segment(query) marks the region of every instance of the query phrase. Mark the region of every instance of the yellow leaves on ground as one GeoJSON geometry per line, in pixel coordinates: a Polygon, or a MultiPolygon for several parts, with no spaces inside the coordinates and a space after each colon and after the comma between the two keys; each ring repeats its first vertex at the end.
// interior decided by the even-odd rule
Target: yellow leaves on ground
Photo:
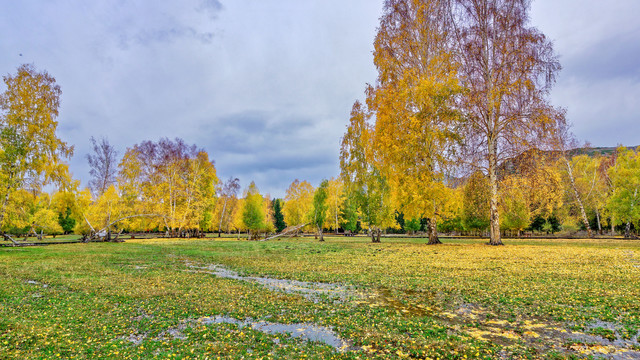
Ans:
{"type": "Polygon", "coordinates": [[[264,242],[159,239],[127,241],[123,244],[93,244],[0,251],[0,272],[7,273],[0,291],[7,300],[0,313],[12,332],[0,334],[0,350],[12,357],[70,357],[74,354],[97,357],[146,358],[154,355],[200,358],[222,356],[239,357],[298,357],[305,354],[313,358],[397,358],[405,356],[423,358],[494,358],[500,354],[515,358],[534,349],[541,356],[551,351],[593,355],[625,351],[625,347],[594,346],[562,342],[573,334],[591,335],[587,328],[577,331],[571,324],[583,326],[599,319],[615,319],[616,326],[638,326],[640,319],[636,302],[640,292],[634,259],[640,258],[637,242],[583,240],[511,241],[511,245],[498,248],[484,246],[480,240],[449,240],[449,245],[426,247],[421,239],[385,239],[382,244],[370,244],[366,238],[327,237],[325,244],[305,239],[264,242]],[[285,336],[275,340],[274,336],[225,324],[182,326],[192,320],[223,314],[241,320],[248,317],[282,323],[314,323],[328,327],[359,349],[340,354],[322,344],[306,343],[285,336]],[[350,285],[354,299],[311,301],[300,295],[270,290],[256,283],[191,272],[183,263],[187,261],[200,264],[222,264],[245,275],[350,285]],[[172,338],[168,330],[179,328],[184,338],[172,338]]]}

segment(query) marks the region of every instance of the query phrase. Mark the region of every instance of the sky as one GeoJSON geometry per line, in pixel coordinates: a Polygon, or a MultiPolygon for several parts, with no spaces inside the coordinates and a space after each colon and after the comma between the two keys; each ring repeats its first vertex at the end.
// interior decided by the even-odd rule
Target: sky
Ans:
{"type": "MultiPolygon", "coordinates": [[[[363,99],[366,83],[375,83],[376,75],[372,57],[373,43],[383,0],[192,0],[170,1],[132,0],[0,0],[0,74],[13,74],[21,63],[30,63],[54,76],[62,89],[58,136],[76,148],[69,162],[74,176],[87,186],[90,171],[85,157],[91,150],[89,137],[106,137],[122,156],[127,148],[143,141],[179,137],[206,150],[215,162],[219,178],[239,177],[244,188],[254,180],[261,192],[282,198],[293,179],[308,180],[316,187],[322,179],[339,175],[339,147],[354,100],[363,99]]],[[[551,96],[553,105],[565,107],[578,139],[594,146],[640,145],[640,48],[639,0],[536,0],[531,7],[531,23],[553,41],[563,68],[551,96]]]]}

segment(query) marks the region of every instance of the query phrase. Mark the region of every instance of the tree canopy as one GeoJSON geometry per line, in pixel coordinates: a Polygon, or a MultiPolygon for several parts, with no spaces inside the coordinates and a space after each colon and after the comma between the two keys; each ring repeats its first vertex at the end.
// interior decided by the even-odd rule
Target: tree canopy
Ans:
{"type": "Polygon", "coordinates": [[[33,65],[20,65],[15,75],[7,75],[2,78],[7,88],[0,96],[0,168],[0,192],[2,199],[0,210],[0,224],[3,224],[7,203],[12,192],[23,186],[38,190],[48,183],[56,182],[64,186],[70,186],[71,181],[67,165],[63,160],[72,156],[73,148],[59,138],[56,133],[58,123],[56,119],[59,113],[61,90],[54,77],[45,71],[38,72],[33,65]]]}

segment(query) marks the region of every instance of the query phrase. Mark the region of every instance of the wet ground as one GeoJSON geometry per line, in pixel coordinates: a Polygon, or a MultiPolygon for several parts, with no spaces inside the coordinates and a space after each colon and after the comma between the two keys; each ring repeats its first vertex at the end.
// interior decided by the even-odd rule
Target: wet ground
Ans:
{"type": "Polygon", "coordinates": [[[210,274],[218,277],[256,283],[261,285],[271,290],[280,291],[292,294],[298,294],[312,301],[316,302],[321,301],[323,297],[343,301],[348,299],[356,294],[354,289],[344,285],[327,283],[311,282],[306,282],[294,280],[269,278],[267,277],[243,276],[236,272],[217,264],[204,266],[200,266],[187,262],[186,264],[190,271],[210,274]]]}
{"type": "MultiPolygon", "coordinates": [[[[525,345],[543,353],[553,350],[560,353],[599,357],[610,359],[640,359],[640,345],[637,333],[630,332],[615,323],[599,322],[589,324],[580,331],[570,324],[549,322],[541,319],[515,319],[515,321],[500,320],[489,311],[473,304],[462,304],[456,307],[454,311],[447,311],[401,300],[388,289],[373,289],[367,292],[359,291],[344,285],[269,278],[265,277],[243,276],[220,265],[198,266],[187,262],[188,267],[194,271],[206,273],[224,278],[257,283],[273,290],[299,294],[315,302],[320,301],[325,297],[367,305],[373,307],[382,307],[394,310],[407,316],[432,316],[449,325],[452,332],[466,335],[479,340],[492,342],[507,347],[517,345],[525,345]]],[[[427,293],[419,294],[412,290],[412,294],[405,294],[410,298],[433,299],[436,295],[427,293]]],[[[336,340],[335,347],[341,349],[340,340],[336,340]]],[[[255,321],[244,324],[253,326],[260,323],[255,321]]],[[[509,353],[505,350],[502,357],[509,358],[509,353]]],[[[283,329],[291,329],[283,324],[277,324],[283,329]]],[[[240,321],[222,317],[233,323],[240,321]]],[[[306,324],[312,327],[316,325],[306,324]]]]}
{"type": "MultiPolygon", "coordinates": [[[[210,274],[218,277],[256,283],[274,291],[297,294],[315,302],[327,300],[365,304],[371,307],[383,307],[411,317],[433,317],[448,325],[453,333],[501,345],[506,349],[500,354],[504,358],[510,358],[509,348],[526,346],[535,349],[542,354],[552,351],[567,355],[589,356],[608,359],[640,359],[640,335],[634,330],[627,329],[614,323],[600,321],[580,326],[534,318],[519,318],[508,321],[500,319],[490,311],[474,304],[458,304],[453,311],[445,311],[439,308],[426,306],[423,303],[434,303],[435,294],[411,292],[406,294],[399,294],[394,290],[380,288],[364,291],[340,284],[312,282],[251,276],[244,276],[221,265],[217,264],[202,266],[187,262],[188,271],[210,274]],[[422,303],[413,303],[405,299],[420,299],[422,303]]],[[[250,319],[240,320],[224,316],[197,319],[203,324],[229,323],[271,334],[286,333],[293,337],[308,341],[319,341],[329,345],[340,351],[356,349],[349,340],[340,339],[331,329],[313,324],[282,324],[250,319]]],[[[630,255],[628,261],[640,263],[630,255]]],[[[179,332],[171,335],[178,339],[179,332]]]]}
{"type": "Polygon", "coordinates": [[[572,354],[586,357],[590,356],[607,359],[640,359],[640,340],[636,332],[631,332],[619,325],[613,323],[598,321],[582,326],[557,322],[546,321],[542,319],[530,318],[518,318],[512,321],[501,320],[489,311],[473,304],[462,304],[453,312],[442,312],[436,315],[442,322],[448,323],[452,330],[480,340],[488,341],[505,346],[505,350],[501,354],[503,358],[510,358],[509,347],[525,345],[536,350],[541,353],[552,351],[567,355],[572,354]]]}
{"type": "Polygon", "coordinates": [[[318,326],[314,324],[306,323],[285,324],[265,321],[259,321],[249,318],[241,320],[225,316],[217,316],[215,317],[207,317],[196,320],[198,322],[206,325],[215,324],[235,324],[240,328],[249,327],[254,330],[270,334],[287,334],[294,338],[298,338],[307,341],[312,341],[324,343],[341,352],[348,350],[353,350],[351,343],[338,337],[333,330],[326,327],[318,326]]]}
{"type": "MultiPolygon", "coordinates": [[[[230,324],[235,325],[240,329],[248,327],[254,330],[273,335],[284,334],[305,341],[310,341],[323,343],[332,347],[336,351],[341,352],[360,349],[352,346],[352,343],[340,338],[332,329],[314,324],[310,323],[300,323],[286,324],[248,318],[241,320],[226,316],[214,316],[195,319],[183,320],[178,326],[168,329],[159,334],[158,337],[150,339],[155,341],[168,340],[186,340],[185,330],[200,325],[230,324]]],[[[140,345],[143,341],[148,339],[148,333],[135,333],[123,338],[135,345],[140,345]]]]}

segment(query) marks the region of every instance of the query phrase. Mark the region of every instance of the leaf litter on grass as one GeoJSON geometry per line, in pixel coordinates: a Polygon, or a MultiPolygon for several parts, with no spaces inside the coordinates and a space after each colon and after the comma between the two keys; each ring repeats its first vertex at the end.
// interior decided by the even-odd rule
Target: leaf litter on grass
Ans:
{"type": "Polygon", "coordinates": [[[496,343],[505,347],[501,355],[505,358],[510,358],[509,348],[518,348],[522,343],[542,354],[551,351],[568,355],[577,353],[583,356],[594,356],[607,359],[640,359],[640,344],[637,335],[625,338],[622,327],[610,322],[596,321],[588,324],[584,327],[585,331],[571,330],[577,326],[571,326],[565,323],[549,321],[539,318],[519,316],[511,321],[501,320],[489,311],[474,304],[463,303],[453,311],[445,311],[435,316],[448,325],[457,332],[478,340],[496,343]]]}
{"type": "MultiPolygon", "coordinates": [[[[219,264],[199,266],[187,261],[186,264],[193,272],[206,273],[217,277],[257,283],[271,290],[300,295],[315,302],[321,301],[324,296],[343,302],[351,301],[357,304],[365,304],[374,308],[378,307],[391,309],[402,315],[419,317],[428,316],[433,317],[450,326],[454,333],[465,335],[477,340],[490,342],[503,346],[502,357],[509,357],[509,348],[517,348],[523,344],[542,353],[550,351],[567,354],[576,353],[587,356],[594,356],[610,359],[628,359],[640,358],[640,345],[637,337],[623,339],[621,331],[613,330],[622,328],[612,323],[596,322],[587,325],[585,332],[568,329],[572,326],[565,323],[548,321],[540,318],[527,318],[520,316],[514,321],[500,320],[490,312],[475,304],[463,303],[453,311],[444,311],[438,308],[398,300],[389,289],[383,288],[369,289],[369,291],[359,291],[347,285],[252,276],[244,276],[219,264]],[[605,324],[607,331],[593,332],[605,324]]],[[[313,324],[287,324],[270,323],[249,319],[242,321],[227,317],[217,317],[218,321],[245,325],[260,331],[263,327],[257,324],[271,324],[285,332],[292,333],[291,329],[298,325],[327,329],[313,324]]],[[[435,298],[435,294],[419,293],[424,297],[435,298]]],[[[335,348],[349,349],[361,349],[348,345],[335,348]]],[[[417,291],[407,290],[408,295],[416,295],[417,291]]],[[[331,331],[327,336],[334,336],[331,331]]],[[[339,340],[349,345],[345,340],[339,340]]]]}

